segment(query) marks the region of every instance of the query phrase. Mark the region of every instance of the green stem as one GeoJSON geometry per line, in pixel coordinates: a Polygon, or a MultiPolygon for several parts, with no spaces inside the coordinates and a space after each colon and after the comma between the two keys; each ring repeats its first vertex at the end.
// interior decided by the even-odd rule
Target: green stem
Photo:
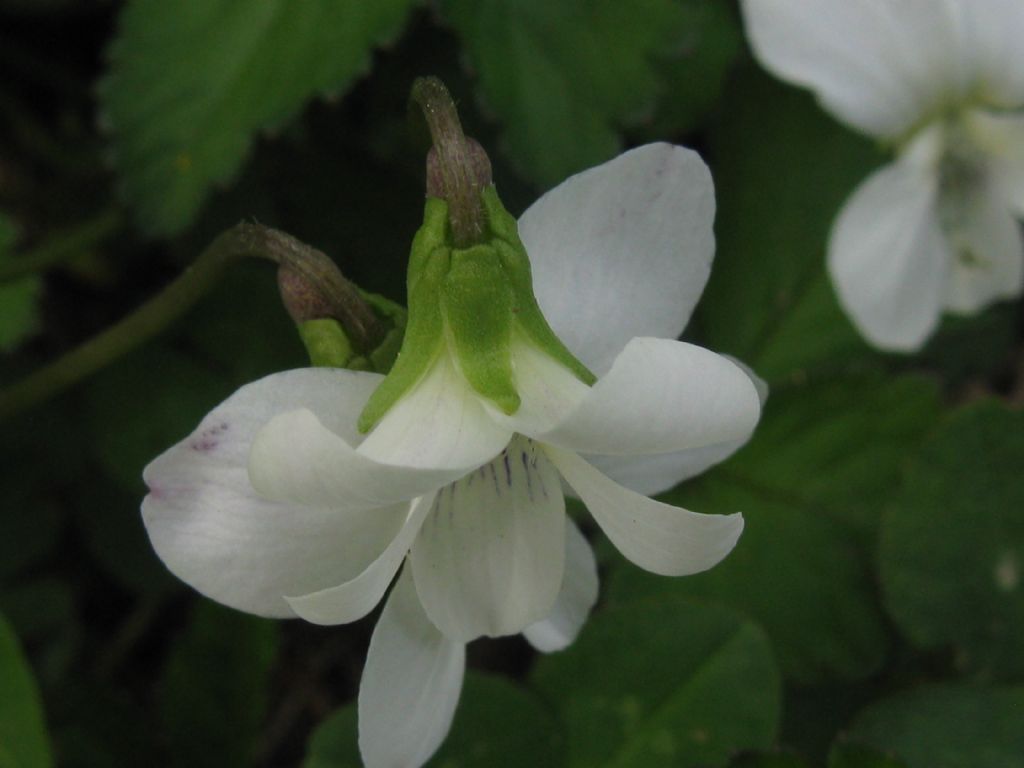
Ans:
{"type": "Polygon", "coordinates": [[[119,229],[123,221],[121,212],[111,207],[79,226],[56,235],[37,247],[11,261],[0,264],[0,283],[11,281],[43,271],[66,260],[81,254],[119,229]]]}
{"type": "MultiPolygon", "coordinates": [[[[322,279],[324,274],[323,261],[330,261],[325,255],[282,232],[258,225],[242,223],[222,234],[202,252],[195,263],[157,295],[119,322],[52,363],[43,367],[10,387],[0,390],[0,422],[65,390],[154,336],[183,314],[211,288],[230,264],[246,257],[266,259],[288,268],[322,279]]],[[[367,350],[383,335],[381,324],[365,302],[360,301],[345,308],[341,322],[357,348],[367,350]]],[[[359,296],[335,268],[334,281],[344,283],[351,295],[359,296]]]]}

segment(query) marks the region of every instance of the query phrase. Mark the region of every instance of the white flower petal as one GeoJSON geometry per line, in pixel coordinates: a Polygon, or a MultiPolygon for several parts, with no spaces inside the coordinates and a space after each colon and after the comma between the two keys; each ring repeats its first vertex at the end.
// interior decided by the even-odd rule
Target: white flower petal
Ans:
{"type": "Polygon", "coordinates": [[[577,451],[614,455],[663,453],[747,439],[759,419],[760,402],[756,388],[748,375],[729,359],[692,344],[664,339],[636,338],[629,342],[616,359],[612,369],[587,391],[583,401],[560,422],[542,433],[523,431],[538,440],[577,451]]]}
{"type": "Polygon", "coordinates": [[[512,346],[512,359],[516,387],[521,399],[520,407],[514,414],[508,415],[488,404],[488,411],[492,419],[509,429],[520,434],[532,434],[544,432],[562,420],[580,404],[588,395],[590,387],[563,365],[524,338],[518,338],[512,346]]]}
{"type": "Polygon", "coordinates": [[[470,467],[460,468],[428,469],[381,463],[363,455],[337,434],[323,425],[316,415],[305,408],[275,416],[256,434],[249,457],[249,478],[256,490],[266,498],[300,504],[334,506],[344,509],[367,509],[410,500],[431,491],[464,474],[470,467]]]}
{"type": "Polygon", "coordinates": [[[416,594],[411,572],[407,568],[396,583],[372,635],[358,695],[359,746],[366,768],[419,768],[431,757],[448,733],[460,695],[465,666],[465,645],[444,636],[432,625],[424,613],[416,594]]]}
{"type": "Polygon", "coordinates": [[[963,49],[969,73],[976,83],[982,99],[997,107],[1014,108],[1024,105],[1024,47],[1021,42],[1024,37],[1024,4],[1017,0],[955,0],[964,30],[963,49]]]}
{"type": "Polygon", "coordinates": [[[966,94],[973,84],[962,57],[963,34],[956,11],[949,3],[930,0],[902,0],[896,3],[883,0],[814,0],[813,7],[805,0],[742,0],[747,36],[760,63],[780,78],[812,89],[825,107],[846,123],[870,134],[886,137],[900,136],[945,103],[966,94]]]}
{"type": "Polygon", "coordinates": [[[728,458],[747,442],[748,438],[669,453],[646,455],[613,456],[598,454],[583,454],[584,459],[613,481],[645,496],[655,495],[670,489],[682,482],[696,476],[728,458]]]}
{"type": "Polygon", "coordinates": [[[948,246],[941,232],[937,207],[937,177],[930,169],[910,162],[896,162],[876,171],[858,187],[844,206],[831,232],[828,256],[828,267],[841,304],[863,335],[876,346],[889,350],[911,351],[920,347],[936,326],[940,317],[949,261],[948,246]]]}
{"type": "Polygon", "coordinates": [[[567,482],[573,487],[607,536],[623,555],[642,568],[661,575],[676,576],[692,574],[711,568],[731,551],[744,528],[741,514],[723,515],[705,515],[654,501],[616,484],[574,453],[545,445],[545,451],[567,482]]]}
{"type": "Polygon", "coordinates": [[[953,222],[949,223],[948,239],[952,250],[952,264],[949,274],[945,304],[948,309],[964,314],[974,314],[998,299],[1011,298],[1020,294],[1024,275],[1024,246],[1019,225],[1007,208],[1007,203],[995,194],[994,189],[983,189],[960,201],[953,222]]]}
{"type": "Polygon", "coordinates": [[[599,587],[596,561],[590,544],[572,521],[567,519],[565,571],[561,588],[554,607],[546,618],[523,629],[523,635],[537,650],[547,653],[558,651],[567,647],[574,641],[597,600],[599,587]]]}
{"type": "Polygon", "coordinates": [[[714,250],[714,191],[709,171],[699,156],[690,150],[665,144],[651,144],[627,152],[607,163],[574,176],[536,201],[519,220],[519,233],[531,259],[536,297],[551,327],[573,353],[597,375],[604,372],[628,340],[636,336],[675,338],[681,333],[707,281],[714,250]]]}
{"type": "MultiPolygon", "coordinates": [[[[966,115],[965,122],[969,136],[989,158],[988,174],[996,188],[995,193],[1006,201],[1010,209],[1019,217],[1024,217],[1024,114],[1011,114],[974,111],[966,115]]],[[[1024,45],[1019,49],[1024,52],[1024,45]]]]}
{"type": "Polygon", "coordinates": [[[419,468],[473,468],[491,459],[503,449],[511,437],[511,432],[491,419],[481,400],[457,370],[451,354],[442,353],[420,382],[392,407],[359,447],[359,453],[382,463],[419,468]]]}
{"type": "Polygon", "coordinates": [[[408,509],[408,513],[401,528],[376,559],[354,578],[341,584],[303,595],[285,598],[295,614],[309,622],[324,625],[335,625],[353,622],[368,614],[379,602],[400,567],[433,505],[434,497],[432,493],[415,500],[408,509]]]}
{"type": "MultiPolygon", "coordinates": [[[[738,439],[669,453],[645,455],[615,455],[583,454],[583,458],[617,483],[646,496],[654,495],[673,488],[681,482],[700,474],[710,467],[727,459],[748,441],[752,432],[738,439]]],[[[729,355],[722,355],[740,368],[750,379],[757,393],[761,407],[766,402],[769,392],[768,384],[743,362],[729,355]]]]}
{"type": "Polygon", "coordinates": [[[421,529],[410,556],[418,593],[430,620],[449,637],[467,641],[477,637],[514,634],[546,616],[554,605],[562,582],[565,552],[565,528],[564,499],[558,474],[537,445],[518,437],[499,458],[439,492],[434,508],[421,529]]]}
{"type": "Polygon", "coordinates": [[[407,508],[407,504],[357,512],[334,506],[309,507],[272,502],[260,496],[250,484],[246,467],[250,445],[258,429],[277,411],[302,406],[311,408],[340,431],[355,423],[359,408],[345,409],[350,400],[338,395],[343,390],[363,400],[381,380],[377,375],[326,369],[305,369],[278,373],[244,386],[204,418],[194,433],[153,460],[143,472],[149,492],[142,504],[143,519],[156,552],[173,573],[205,595],[234,608],[264,616],[289,617],[293,615],[282,595],[308,591],[349,579],[365,567],[397,532],[407,508]]]}

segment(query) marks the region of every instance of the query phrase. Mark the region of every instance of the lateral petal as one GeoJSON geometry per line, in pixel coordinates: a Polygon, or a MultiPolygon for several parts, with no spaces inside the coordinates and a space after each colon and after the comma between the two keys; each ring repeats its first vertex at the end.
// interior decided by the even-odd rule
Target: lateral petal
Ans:
{"type": "Polygon", "coordinates": [[[299,596],[285,598],[295,614],[309,622],[324,625],[333,625],[353,622],[368,614],[380,601],[403,562],[434,502],[434,494],[429,494],[413,501],[402,526],[395,536],[372,562],[354,578],[341,584],[299,596]]]}
{"type": "Polygon", "coordinates": [[[741,514],[723,515],[700,514],[652,500],[615,483],[574,453],[545,445],[545,451],[565,479],[574,489],[604,532],[623,555],[642,568],[661,575],[676,576],[692,574],[709,569],[723,559],[734,547],[744,526],[741,514]]]}
{"type": "Polygon", "coordinates": [[[585,393],[579,404],[558,423],[544,431],[530,431],[531,425],[522,425],[520,431],[540,441],[581,452],[617,455],[666,453],[746,439],[756,425],[760,412],[760,400],[752,379],[732,360],[689,343],[653,338],[634,338],[617,357],[610,371],[585,393]]]}
{"type": "Polygon", "coordinates": [[[286,504],[265,499],[251,485],[246,467],[251,443],[261,426],[278,411],[302,406],[313,410],[340,431],[353,431],[360,401],[378,384],[379,375],[329,369],[302,369],[274,374],[243,387],[207,415],[192,434],[153,460],[142,475],[150,491],[142,503],[142,516],[154,549],[173,573],[208,597],[240,610],[271,617],[293,617],[283,595],[314,590],[352,578],[377,556],[399,529],[408,507],[407,503],[357,510],[331,505],[286,504]]]}

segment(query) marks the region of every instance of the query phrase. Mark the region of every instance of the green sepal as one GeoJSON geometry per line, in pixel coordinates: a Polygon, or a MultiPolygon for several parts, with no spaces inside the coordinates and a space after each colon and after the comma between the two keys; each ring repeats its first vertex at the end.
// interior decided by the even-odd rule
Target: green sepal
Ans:
{"type": "Polygon", "coordinates": [[[532,273],[529,258],[518,234],[518,225],[514,217],[505,210],[493,185],[483,192],[482,199],[495,240],[493,244],[501,260],[504,274],[513,295],[513,313],[516,323],[530,341],[551,357],[566,367],[584,383],[592,386],[596,380],[595,375],[569,351],[550,327],[539,306],[534,295],[532,273]]]}
{"type": "Polygon", "coordinates": [[[393,367],[402,346],[406,327],[408,314],[406,308],[381,295],[360,290],[360,295],[368,303],[378,316],[388,321],[391,326],[384,338],[375,348],[367,354],[370,370],[378,373],[387,374],[393,367]]]}
{"type": "Polygon", "coordinates": [[[429,198],[425,205],[424,223],[414,238],[408,268],[408,318],[400,349],[390,371],[369,399],[359,418],[358,429],[364,433],[372,429],[391,407],[419,381],[442,350],[445,342],[443,322],[439,300],[450,262],[450,252],[447,246],[447,205],[441,200],[429,198]]]}
{"type": "Polygon", "coordinates": [[[478,245],[452,252],[450,269],[443,286],[443,310],[447,330],[463,376],[477,393],[491,401],[507,414],[515,414],[521,403],[514,381],[511,356],[511,344],[513,320],[513,297],[499,255],[491,245],[478,245]]]}
{"type": "MultiPolygon", "coordinates": [[[[512,363],[512,340],[518,333],[590,386],[597,379],[562,343],[548,325],[534,296],[529,258],[518,235],[518,223],[504,208],[493,186],[482,191],[482,200],[487,217],[489,241],[466,248],[453,248],[446,201],[429,197],[424,208],[424,222],[413,240],[408,269],[408,322],[393,367],[365,406],[357,425],[363,433],[372,429],[388,410],[420,381],[440,354],[455,354],[460,372],[475,392],[511,415],[521,406],[512,363]]],[[[384,357],[388,357],[387,343],[376,350],[384,357]]],[[[379,371],[378,362],[371,353],[370,360],[379,371]]]]}
{"type": "Polygon", "coordinates": [[[354,349],[347,335],[338,321],[332,318],[308,320],[298,325],[298,332],[309,356],[311,364],[315,367],[327,367],[348,368],[355,355],[354,349]]]}

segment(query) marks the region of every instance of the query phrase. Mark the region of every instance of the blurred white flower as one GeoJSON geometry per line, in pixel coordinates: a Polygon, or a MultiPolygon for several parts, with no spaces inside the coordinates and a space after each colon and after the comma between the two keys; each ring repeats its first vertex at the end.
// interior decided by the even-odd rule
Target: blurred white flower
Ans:
{"type": "Polygon", "coordinates": [[[867,340],[882,348],[909,352],[920,347],[936,328],[943,310],[971,315],[997,300],[1020,295],[1024,278],[1024,253],[1016,218],[1024,214],[1024,1],[1010,0],[742,0],[747,32],[759,61],[778,77],[813,90],[824,107],[847,125],[898,147],[895,161],[872,174],[851,194],[832,229],[827,262],[842,305],[867,340]]]}
{"type": "Polygon", "coordinates": [[[454,350],[444,348],[418,381],[395,401],[365,438],[356,428],[360,413],[383,377],[374,374],[334,369],[305,369],[274,374],[242,388],[208,415],[193,434],[148,465],[143,515],[154,548],[172,571],[207,596],[236,608],[270,617],[298,616],[321,625],[351,622],[373,610],[408,557],[373,635],[359,693],[360,745],[367,767],[420,766],[433,753],[450,727],[462,682],[465,643],[477,637],[522,633],[541,651],[558,650],[573,641],[597,597],[597,571],[589,544],[565,514],[562,479],[577,493],[608,537],[632,562],[659,574],[682,575],[710,568],[732,549],[742,529],[742,517],[698,514],[646,498],[726,457],[748,438],[759,416],[760,399],[750,376],[731,360],[675,339],[680,334],[706,282],[713,254],[713,188],[707,168],[692,151],[662,144],[645,146],[570,179],[535,203],[519,221],[519,234],[532,260],[536,298],[552,329],[598,379],[592,388],[528,338],[512,339],[512,373],[519,404],[510,416],[468,384],[454,350]]]}

